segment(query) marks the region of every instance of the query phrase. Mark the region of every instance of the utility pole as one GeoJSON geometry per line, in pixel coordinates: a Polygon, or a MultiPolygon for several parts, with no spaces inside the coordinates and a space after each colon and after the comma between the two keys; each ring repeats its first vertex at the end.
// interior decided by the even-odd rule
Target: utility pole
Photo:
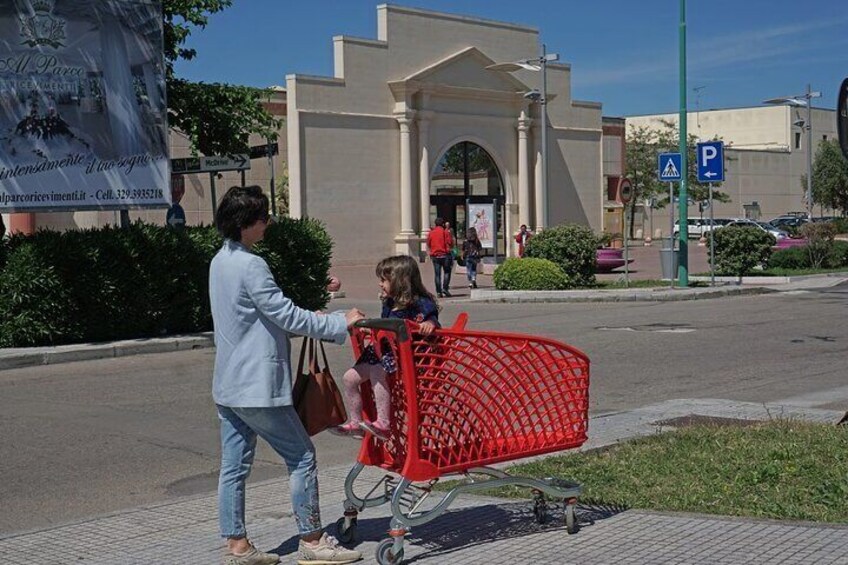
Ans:
{"type": "Polygon", "coordinates": [[[679,87],[680,97],[679,120],[679,151],[681,155],[681,176],[679,195],[679,210],[678,215],[680,220],[679,243],[678,287],[688,287],[688,176],[689,172],[687,138],[687,102],[686,79],[686,0],[680,0],[679,52],[680,66],[679,87]]]}

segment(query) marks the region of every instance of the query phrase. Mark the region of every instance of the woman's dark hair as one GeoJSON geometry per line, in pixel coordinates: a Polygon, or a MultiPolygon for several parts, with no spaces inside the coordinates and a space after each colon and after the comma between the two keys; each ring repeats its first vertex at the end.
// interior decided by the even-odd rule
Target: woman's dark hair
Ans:
{"type": "Polygon", "coordinates": [[[476,228],[472,227],[471,227],[466,230],[466,239],[470,240],[471,241],[475,241],[479,240],[476,228]]]}
{"type": "Polygon", "coordinates": [[[441,217],[436,217],[434,222],[435,226],[442,227],[444,227],[445,223],[445,220],[441,217]]]}
{"type": "Polygon", "coordinates": [[[269,217],[269,201],[267,197],[259,186],[254,185],[244,187],[234,186],[229,189],[220,203],[215,216],[215,225],[223,237],[236,241],[241,241],[241,233],[242,229],[249,227],[259,221],[267,221],[269,217]]]}
{"type": "Polygon", "coordinates": [[[376,268],[376,276],[382,280],[389,280],[389,297],[393,299],[396,306],[403,308],[411,306],[419,298],[428,298],[435,303],[435,298],[424,286],[417,263],[412,257],[405,255],[398,255],[386,258],[380,261],[376,268]]]}

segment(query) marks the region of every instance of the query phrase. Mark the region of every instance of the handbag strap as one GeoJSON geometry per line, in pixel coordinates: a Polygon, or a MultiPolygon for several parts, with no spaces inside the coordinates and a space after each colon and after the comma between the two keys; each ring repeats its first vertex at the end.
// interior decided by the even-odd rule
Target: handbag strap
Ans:
{"type": "Polygon", "coordinates": [[[299,357],[297,368],[297,372],[295,378],[303,373],[304,364],[306,352],[310,345],[312,339],[308,337],[304,337],[299,357]]]}

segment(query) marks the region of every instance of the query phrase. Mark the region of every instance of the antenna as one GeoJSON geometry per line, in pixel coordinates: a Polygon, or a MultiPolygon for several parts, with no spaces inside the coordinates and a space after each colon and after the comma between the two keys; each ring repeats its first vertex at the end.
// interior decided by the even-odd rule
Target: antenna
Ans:
{"type": "Polygon", "coordinates": [[[700,103],[701,91],[707,88],[707,85],[696,86],[692,89],[696,96],[696,120],[697,126],[700,130],[700,119],[699,121],[700,103]]]}

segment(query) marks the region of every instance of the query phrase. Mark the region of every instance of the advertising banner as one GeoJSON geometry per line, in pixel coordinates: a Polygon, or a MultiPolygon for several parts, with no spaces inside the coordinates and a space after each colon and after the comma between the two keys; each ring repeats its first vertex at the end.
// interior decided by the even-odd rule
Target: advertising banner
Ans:
{"type": "Polygon", "coordinates": [[[476,229],[477,234],[483,248],[493,249],[495,237],[494,220],[494,214],[495,208],[493,203],[468,203],[468,226],[476,229]]]}
{"type": "Polygon", "coordinates": [[[167,113],[163,56],[163,23],[161,2],[150,0],[0,0],[0,211],[35,211],[165,207],[170,205],[167,113]]]}

